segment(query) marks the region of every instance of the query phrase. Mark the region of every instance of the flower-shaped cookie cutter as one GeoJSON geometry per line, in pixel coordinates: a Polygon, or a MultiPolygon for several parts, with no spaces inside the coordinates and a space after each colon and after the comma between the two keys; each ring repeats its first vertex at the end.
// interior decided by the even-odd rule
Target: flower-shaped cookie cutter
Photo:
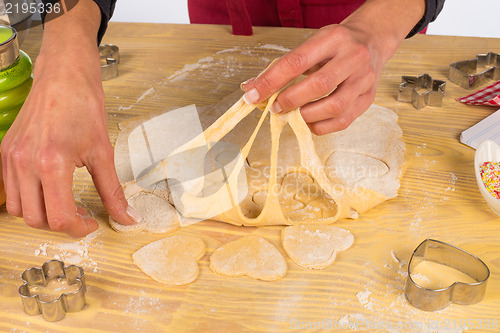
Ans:
{"type": "Polygon", "coordinates": [[[99,53],[101,61],[101,80],[104,81],[112,79],[118,76],[118,65],[120,61],[119,47],[115,45],[109,44],[105,44],[100,46],[99,47],[99,53]]]}
{"type": "Polygon", "coordinates": [[[402,81],[400,85],[397,100],[403,102],[411,103],[416,109],[420,109],[426,106],[441,106],[443,97],[445,92],[446,82],[439,80],[434,80],[429,74],[423,74],[417,77],[409,76],[402,76],[402,81]]]}
{"type": "Polygon", "coordinates": [[[455,62],[450,64],[449,71],[449,80],[459,86],[466,89],[474,89],[486,83],[490,80],[496,81],[500,80],[500,53],[489,52],[485,54],[477,54],[476,59],[473,59],[455,62]]]}
{"type": "Polygon", "coordinates": [[[449,244],[440,241],[429,239],[425,239],[414,251],[408,266],[408,275],[405,288],[405,295],[409,302],[415,307],[425,311],[434,311],[442,309],[446,307],[451,303],[466,305],[477,303],[483,299],[490,272],[486,264],[479,258],[461,249],[449,244]],[[423,261],[429,261],[455,269],[467,275],[476,282],[468,283],[457,281],[445,288],[433,289],[423,287],[416,283],[412,277],[413,269],[423,261]]]}
{"type": "MultiPolygon", "coordinates": [[[[43,318],[48,321],[57,321],[63,319],[67,312],[76,312],[82,310],[86,304],[85,295],[86,289],[83,269],[79,266],[73,265],[65,266],[63,261],[58,260],[51,260],[44,263],[41,268],[37,267],[29,268],[23,272],[22,277],[24,284],[20,286],[19,293],[21,297],[24,310],[28,315],[35,315],[42,314],[43,318]],[[56,299],[42,299],[38,293],[41,288],[46,288],[48,284],[61,282],[62,280],[69,286],[73,286],[75,291],[60,294],[56,299]]],[[[54,288],[54,291],[61,290],[54,288]]]]}

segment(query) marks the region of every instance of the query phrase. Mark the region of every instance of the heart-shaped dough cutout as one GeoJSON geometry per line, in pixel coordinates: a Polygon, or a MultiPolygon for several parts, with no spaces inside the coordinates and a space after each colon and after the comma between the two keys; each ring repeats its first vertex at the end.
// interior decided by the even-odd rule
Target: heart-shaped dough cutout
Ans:
{"type": "Polygon", "coordinates": [[[111,218],[109,219],[111,227],[115,230],[121,232],[139,232],[143,231],[153,233],[167,233],[178,229],[180,224],[178,214],[175,208],[166,200],[152,193],[144,192],[137,192],[128,199],[129,205],[133,207],[142,218],[141,222],[131,225],[123,225],[118,223],[111,218]]]}
{"type": "Polygon", "coordinates": [[[195,280],[199,274],[199,269],[197,261],[203,257],[205,250],[205,244],[200,238],[191,236],[181,235],[174,235],[149,244],[135,252],[132,257],[135,265],[139,267],[143,272],[158,282],[171,285],[182,285],[187,284],[195,280]]]}
{"type": "Polygon", "coordinates": [[[282,235],[283,247],[291,259],[297,264],[306,268],[317,269],[324,269],[333,263],[336,257],[337,252],[344,251],[351,247],[354,241],[353,235],[347,230],[331,225],[295,225],[283,229],[282,235]]]}
{"type": "Polygon", "coordinates": [[[216,273],[228,276],[241,276],[245,275],[251,278],[269,281],[278,280],[286,275],[287,267],[286,261],[280,252],[270,243],[261,237],[254,235],[250,235],[225,244],[220,247],[214,252],[210,258],[210,268],[216,273]]]}

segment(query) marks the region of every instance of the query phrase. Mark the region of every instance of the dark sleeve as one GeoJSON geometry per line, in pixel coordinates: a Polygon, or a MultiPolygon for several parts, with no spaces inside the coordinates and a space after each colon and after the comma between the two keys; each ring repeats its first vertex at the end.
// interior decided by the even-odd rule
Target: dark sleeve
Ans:
{"type": "Polygon", "coordinates": [[[429,23],[434,21],[437,17],[443,8],[445,0],[425,0],[426,4],[425,12],[422,18],[414,27],[407,36],[406,38],[409,38],[426,28],[429,23]]]}
{"type": "MultiPolygon", "coordinates": [[[[99,6],[101,13],[101,24],[98,33],[97,42],[99,45],[103,37],[107,28],[109,20],[111,19],[115,6],[116,0],[92,0],[99,6]]],[[[66,0],[65,2],[67,10],[71,10],[72,6],[73,8],[79,0],[66,0]]],[[[45,6],[49,3],[54,4],[60,0],[41,0],[45,6]]],[[[45,15],[42,15],[42,22],[46,21],[45,20],[45,15]]]]}

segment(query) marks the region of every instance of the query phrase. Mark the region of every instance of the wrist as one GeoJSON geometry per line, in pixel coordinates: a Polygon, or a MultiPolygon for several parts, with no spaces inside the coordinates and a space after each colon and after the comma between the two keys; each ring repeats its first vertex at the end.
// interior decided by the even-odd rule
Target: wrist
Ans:
{"type": "Polygon", "coordinates": [[[343,22],[340,24],[359,31],[366,35],[368,43],[372,49],[376,49],[384,63],[390,59],[400,44],[412,29],[420,20],[424,16],[425,10],[425,0],[367,0],[365,4],[343,21],[343,22]]]}
{"type": "Polygon", "coordinates": [[[40,62],[54,61],[73,62],[75,66],[81,63],[86,64],[90,61],[98,63],[99,59],[97,45],[97,35],[101,19],[101,13],[99,8],[93,0],[79,0],[75,6],[64,14],[59,16],[53,13],[49,14],[45,17],[43,40],[39,56],[40,62]]]}
{"type": "Polygon", "coordinates": [[[100,59],[98,49],[95,43],[85,46],[82,45],[78,42],[74,41],[70,43],[59,43],[50,44],[50,47],[45,47],[40,50],[40,53],[35,62],[34,67],[34,77],[35,81],[46,74],[53,79],[70,77],[74,78],[84,76],[91,78],[93,77],[100,82],[100,59]]]}
{"type": "MultiPolygon", "coordinates": [[[[79,0],[69,9],[64,11],[64,13],[54,11],[50,13],[47,13],[44,19],[44,33],[53,33],[66,35],[69,33],[73,33],[76,31],[80,31],[83,33],[79,37],[84,37],[91,36],[96,40],[98,31],[101,23],[101,10],[94,0],[79,0]]],[[[61,7],[64,8],[69,5],[65,0],[59,0],[61,7]]]]}

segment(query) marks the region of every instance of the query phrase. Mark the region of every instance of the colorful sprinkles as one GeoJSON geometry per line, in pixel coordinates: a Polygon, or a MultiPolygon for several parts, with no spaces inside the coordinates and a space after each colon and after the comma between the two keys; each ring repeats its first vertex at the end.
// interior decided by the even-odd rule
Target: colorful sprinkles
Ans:
{"type": "Polygon", "coordinates": [[[484,162],[480,167],[480,172],[481,178],[486,188],[494,198],[500,199],[500,162],[484,162]]]}

